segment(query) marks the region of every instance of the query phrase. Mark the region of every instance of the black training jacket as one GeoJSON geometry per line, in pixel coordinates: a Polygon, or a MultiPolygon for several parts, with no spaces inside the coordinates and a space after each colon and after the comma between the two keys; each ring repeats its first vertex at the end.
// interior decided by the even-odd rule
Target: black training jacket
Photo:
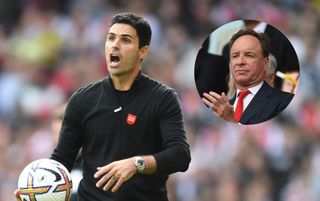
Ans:
{"type": "Polygon", "coordinates": [[[83,179],[80,183],[78,190],[79,201],[163,201],[168,200],[167,196],[166,183],[169,174],[179,171],[186,171],[190,162],[190,152],[185,133],[181,108],[177,95],[174,90],[152,79],[140,72],[129,91],[123,96],[118,96],[109,76],[75,92],[70,99],[65,113],[58,143],[52,154],[51,158],[60,162],[71,170],[74,164],[78,151],[82,146],[83,166],[83,179]],[[153,155],[157,162],[157,172],[153,175],[136,174],[122,185],[116,193],[96,188],[95,184],[98,180],[93,177],[97,167],[105,165],[115,161],[131,157],[137,155],[153,155]]]}

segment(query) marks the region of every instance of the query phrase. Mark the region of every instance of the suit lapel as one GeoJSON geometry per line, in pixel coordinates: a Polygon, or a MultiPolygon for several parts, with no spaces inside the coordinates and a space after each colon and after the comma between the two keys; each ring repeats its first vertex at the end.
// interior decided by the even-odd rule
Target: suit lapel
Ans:
{"type": "Polygon", "coordinates": [[[236,99],[237,92],[233,97],[233,98],[229,100],[229,102],[232,106],[233,105],[236,99]]]}
{"type": "Polygon", "coordinates": [[[268,101],[268,97],[271,96],[272,96],[272,89],[269,85],[264,82],[261,88],[260,89],[251,101],[245,110],[240,120],[240,121],[242,124],[246,124],[254,117],[256,113],[265,107],[268,101]]]}

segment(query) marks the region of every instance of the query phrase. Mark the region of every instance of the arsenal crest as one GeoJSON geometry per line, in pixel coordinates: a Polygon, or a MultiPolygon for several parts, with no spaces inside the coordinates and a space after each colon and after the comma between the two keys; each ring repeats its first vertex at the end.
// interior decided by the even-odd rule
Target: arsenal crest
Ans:
{"type": "Polygon", "coordinates": [[[138,116],[129,113],[127,117],[127,122],[130,126],[131,125],[135,124],[137,117],[138,116]]]}

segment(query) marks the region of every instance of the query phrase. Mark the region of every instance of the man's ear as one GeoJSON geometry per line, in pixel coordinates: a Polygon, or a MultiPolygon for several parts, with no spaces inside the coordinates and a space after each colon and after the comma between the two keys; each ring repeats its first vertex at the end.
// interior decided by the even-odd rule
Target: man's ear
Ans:
{"type": "Polygon", "coordinates": [[[264,70],[267,71],[269,67],[269,60],[270,62],[269,57],[265,57],[264,60],[264,70]]]}
{"type": "Polygon", "coordinates": [[[139,53],[140,61],[142,61],[147,55],[149,51],[149,46],[147,45],[145,46],[140,48],[139,53]]]}

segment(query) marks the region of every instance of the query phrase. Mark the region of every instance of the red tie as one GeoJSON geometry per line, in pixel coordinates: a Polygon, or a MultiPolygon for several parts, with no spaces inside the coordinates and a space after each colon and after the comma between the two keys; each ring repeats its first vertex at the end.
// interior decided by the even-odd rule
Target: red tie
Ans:
{"type": "Polygon", "coordinates": [[[248,90],[244,90],[244,91],[239,92],[239,95],[235,111],[234,115],[234,119],[239,122],[243,112],[243,99],[250,93],[252,93],[248,90]]]}

